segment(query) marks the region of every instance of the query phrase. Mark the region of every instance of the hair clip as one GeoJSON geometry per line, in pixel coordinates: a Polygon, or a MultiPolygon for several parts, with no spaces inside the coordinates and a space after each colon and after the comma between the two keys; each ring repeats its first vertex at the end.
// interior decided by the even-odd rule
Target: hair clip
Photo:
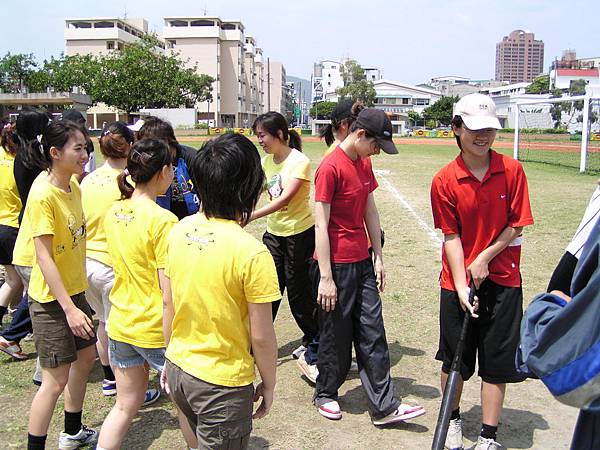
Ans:
{"type": "Polygon", "coordinates": [[[41,144],[42,144],[42,140],[43,136],[44,135],[40,134],[36,136],[37,141],[41,144]]]}
{"type": "Polygon", "coordinates": [[[130,175],[130,173],[128,169],[129,168],[125,168],[123,172],[124,176],[126,177],[130,175]]]}
{"type": "Polygon", "coordinates": [[[8,129],[9,131],[12,127],[12,123],[9,122],[5,124],[3,128],[4,129],[8,129]]]}
{"type": "Polygon", "coordinates": [[[108,129],[106,129],[102,134],[102,136],[105,136],[111,134],[111,131],[108,129]]]}

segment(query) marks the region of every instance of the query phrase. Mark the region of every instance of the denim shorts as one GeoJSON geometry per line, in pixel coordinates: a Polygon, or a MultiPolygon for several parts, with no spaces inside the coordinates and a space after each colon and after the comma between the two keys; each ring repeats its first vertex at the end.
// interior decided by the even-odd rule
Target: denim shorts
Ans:
{"type": "Polygon", "coordinates": [[[146,362],[154,369],[158,371],[162,371],[165,363],[165,347],[153,348],[144,348],[109,338],[109,358],[111,364],[121,369],[142,366],[146,362]]]}

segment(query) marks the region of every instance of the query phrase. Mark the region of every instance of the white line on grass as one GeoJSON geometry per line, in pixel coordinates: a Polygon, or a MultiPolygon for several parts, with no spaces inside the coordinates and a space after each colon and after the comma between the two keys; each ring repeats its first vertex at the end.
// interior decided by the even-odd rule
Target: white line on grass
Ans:
{"type": "Polygon", "coordinates": [[[442,241],[438,234],[426,221],[421,218],[410,204],[391,182],[385,176],[390,174],[390,170],[374,170],[374,173],[378,176],[378,180],[383,182],[387,190],[391,192],[394,197],[401,203],[403,207],[411,213],[420,226],[437,246],[442,246],[442,241]]]}

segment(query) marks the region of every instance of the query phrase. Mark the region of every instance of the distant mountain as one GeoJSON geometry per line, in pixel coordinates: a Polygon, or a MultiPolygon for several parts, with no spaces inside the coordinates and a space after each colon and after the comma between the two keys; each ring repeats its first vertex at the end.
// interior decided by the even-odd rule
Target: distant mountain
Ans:
{"type": "Polygon", "coordinates": [[[311,95],[311,85],[309,80],[303,79],[298,77],[290,76],[286,76],[286,82],[301,83],[302,85],[302,100],[307,102],[310,103],[311,95]]]}

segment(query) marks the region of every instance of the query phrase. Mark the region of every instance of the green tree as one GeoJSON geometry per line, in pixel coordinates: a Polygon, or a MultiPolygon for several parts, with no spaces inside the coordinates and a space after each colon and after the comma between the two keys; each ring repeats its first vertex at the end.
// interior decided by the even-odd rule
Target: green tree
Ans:
{"type": "Polygon", "coordinates": [[[423,120],[422,116],[417,112],[412,110],[408,112],[408,114],[409,120],[412,122],[413,126],[417,126],[417,123],[423,120]]]}
{"type": "Polygon", "coordinates": [[[317,119],[329,119],[331,115],[337,104],[336,102],[323,101],[315,103],[310,109],[309,114],[310,116],[317,119]]]}
{"type": "Polygon", "coordinates": [[[450,125],[452,118],[453,105],[459,100],[459,96],[443,96],[429,107],[425,108],[422,115],[425,120],[431,120],[444,125],[450,125]]]}
{"type": "Polygon", "coordinates": [[[526,88],[526,93],[531,94],[547,94],[550,90],[550,80],[549,75],[542,75],[535,78],[530,85],[526,88]]]}
{"type": "Polygon", "coordinates": [[[0,89],[8,93],[21,93],[25,92],[31,77],[36,71],[37,66],[33,54],[12,54],[8,51],[5,56],[0,59],[0,89]]]}
{"type": "Polygon", "coordinates": [[[362,101],[365,105],[369,107],[374,105],[376,94],[372,81],[367,80],[363,69],[356,61],[349,59],[341,66],[341,73],[344,84],[344,86],[335,90],[341,99],[350,99],[354,101],[362,101]]]}

